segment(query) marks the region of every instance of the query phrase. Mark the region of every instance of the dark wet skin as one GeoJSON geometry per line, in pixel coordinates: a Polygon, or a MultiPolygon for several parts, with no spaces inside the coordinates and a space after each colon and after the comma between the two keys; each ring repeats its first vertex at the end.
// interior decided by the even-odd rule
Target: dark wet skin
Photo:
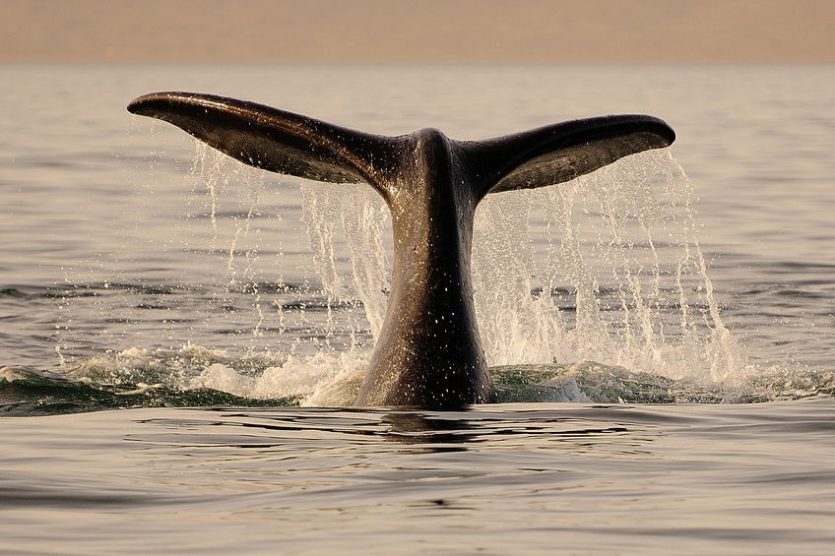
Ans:
{"type": "Polygon", "coordinates": [[[455,410],[469,404],[492,400],[492,387],[476,324],[470,266],[474,216],[479,201],[490,193],[540,187],[569,181],[631,154],[668,146],[676,139],[673,130],[660,119],[640,115],[608,116],[562,123],[485,141],[455,141],[434,129],[424,129],[408,135],[389,137],[362,133],[303,116],[244,101],[194,93],[153,93],[134,100],[128,108],[131,112],[168,121],[215,148],[247,164],[275,172],[335,183],[366,182],[381,194],[391,211],[394,236],[394,269],[385,320],[356,403],[362,406],[408,406],[455,410]]]}

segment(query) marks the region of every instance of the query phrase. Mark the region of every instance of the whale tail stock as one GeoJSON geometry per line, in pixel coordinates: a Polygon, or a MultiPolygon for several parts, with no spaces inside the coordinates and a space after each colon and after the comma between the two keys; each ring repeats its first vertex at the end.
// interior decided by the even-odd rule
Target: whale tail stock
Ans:
{"type": "Polygon", "coordinates": [[[608,116],[567,122],[484,141],[456,141],[431,128],[396,137],[367,134],[258,104],[208,95],[185,93],[155,93],[135,99],[128,108],[131,112],[168,121],[209,145],[245,163],[265,170],[333,183],[368,183],[382,195],[392,212],[395,252],[391,291],[383,327],[372,354],[369,369],[356,402],[360,405],[454,408],[491,399],[492,387],[478,332],[470,273],[470,259],[475,206],[488,193],[534,188],[565,182],[635,153],[668,146],[676,139],[673,130],[663,121],[650,116],[608,116]]]}
{"type": "MultiPolygon", "coordinates": [[[[389,137],[364,133],[293,113],[250,102],[204,94],[170,92],[144,95],[131,102],[127,108],[130,112],[167,121],[218,150],[246,164],[269,171],[332,183],[368,183],[386,196],[386,185],[395,179],[408,136],[389,137]]],[[[674,131],[659,118],[641,115],[622,115],[590,118],[551,125],[516,134],[483,141],[450,141],[464,158],[478,199],[489,193],[540,187],[565,182],[609,164],[623,157],[647,150],[669,146],[675,139],[674,131]]]]}

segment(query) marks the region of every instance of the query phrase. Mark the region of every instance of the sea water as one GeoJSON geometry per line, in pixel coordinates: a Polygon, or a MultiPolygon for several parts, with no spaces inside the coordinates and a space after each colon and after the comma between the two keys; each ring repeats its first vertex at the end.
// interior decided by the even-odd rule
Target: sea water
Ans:
{"type": "Polygon", "coordinates": [[[831,67],[566,67],[434,68],[6,66],[2,70],[0,205],[0,406],[7,416],[0,421],[0,552],[227,552],[488,553],[565,551],[583,553],[830,552],[835,496],[832,456],[835,234],[831,152],[835,142],[835,79],[831,67]],[[396,135],[432,125],[459,139],[482,139],[572,118],[614,113],[650,113],[666,119],[679,133],[673,148],[634,156],[567,185],[489,196],[478,208],[474,246],[474,280],[479,327],[501,402],[455,413],[349,409],[384,316],[392,259],[388,210],[368,186],[321,184],[256,171],[217,154],[171,126],[127,114],[125,104],[140,93],[170,89],[202,91],[249,99],[375,133],[396,135]]]}

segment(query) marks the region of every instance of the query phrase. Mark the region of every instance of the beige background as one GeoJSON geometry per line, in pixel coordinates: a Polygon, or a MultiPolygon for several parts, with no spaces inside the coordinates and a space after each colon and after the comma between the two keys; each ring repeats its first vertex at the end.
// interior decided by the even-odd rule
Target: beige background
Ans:
{"type": "Polygon", "coordinates": [[[583,63],[666,62],[835,62],[835,0],[573,0],[408,0],[248,0],[140,0],[3,0],[0,21],[0,62],[239,62],[320,63],[583,63]]]}

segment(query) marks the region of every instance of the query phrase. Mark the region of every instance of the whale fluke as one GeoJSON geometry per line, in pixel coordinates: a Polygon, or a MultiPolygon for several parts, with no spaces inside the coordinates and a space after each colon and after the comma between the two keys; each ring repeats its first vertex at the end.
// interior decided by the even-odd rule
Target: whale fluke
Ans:
{"type": "Polygon", "coordinates": [[[676,139],[673,130],[659,118],[641,115],[606,116],[556,124],[509,136],[482,141],[457,141],[432,128],[397,137],[368,134],[258,104],[204,94],[169,92],[141,96],[128,105],[131,112],[168,121],[213,147],[249,165],[280,173],[335,183],[367,182],[385,198],[392,215],[395,254],[391,289],[384,324],[372,355],[369,369],[357,400],[358,405],[403,405],[436,408],[455,408],[492,399],[492,388],[476,324],[470,273],[470,262],[474,214],[479,201],[489,193],[540,187],[565,182],[635,153],[669,146],[676,139]]]}
{"type": "Polygon", "coordinates": [[[620,115],[599,117],[560,123],[513,135],[477,142],[461,142],[474,168],[482,175],[484,192],[494,193],[518,189],[531,189],[566,182],[598,169],[626,156],[648,150],[666,147],[675,141],[675,133],[666,123],[656,117],[641,115],[620,115]]]}
{"type": "Polygon", "coordinates": [[[354,131],[301,115],[250,102],[210,95],[173,92],[162,92],[142,96],[129,103],[128,110],[132,113],[156,118],[173,124],[218,150],[249,165],[274,172],[320,181],[339,183],[375,182],[379,179],[378,175],[395,153],[394,146],[389,138],[354,131]]]}

